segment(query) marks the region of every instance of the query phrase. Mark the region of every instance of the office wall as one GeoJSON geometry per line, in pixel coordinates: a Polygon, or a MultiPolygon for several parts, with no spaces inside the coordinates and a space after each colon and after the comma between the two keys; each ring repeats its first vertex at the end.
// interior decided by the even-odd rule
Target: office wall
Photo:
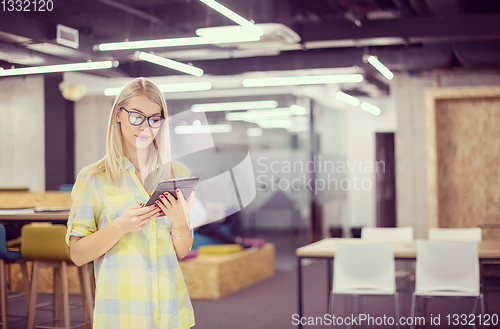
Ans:
{"type": "Polygon", "coordinates": [[[40,192],[45,191],[45,158],[44,137],[45,133],[44,122],[44,83],[43,76],[33,76],[29,77],[13,77],[0,79],[0,187],[27,187],[33,192],[40,192]]]}
{"type": "Polygon", "coordinates": [[[427,163],[424,92],[427,87],[438,86],[444,87],[459,86],[500,85],[500,76],[494,72],[482,71],[460,71],[458,72],[425,72],[417,76],[410,76],[405,73],[396,73],[392,86],[392,90],[395,100],[395,105],[397,109],[397,121],[398,129],[395,137],[396,165],[397,211],[398,226],[413,226],[415,231],[415,238],[426,238],[428,226],[427,163]]]}
{"type": "MultiPolygon", "coordinates": [[[[375,215],[376,199],[375,152],[375,132],[394,132],[398,128],[396,104],[393,97],[384,96],[374,99],[368,97],[360,98],[361,101],[365,101],[381,108],[381,116],[375,116],[362,110],[358,107],[354,107],[337,100],[334,95],[340,88],[336,85],[304,87],[301,91],[305,96],[312,97],[334,111],[341,111],[342,115],[336,118],[340,123],[339,127],[340,133],[340,143],[334,141],[330,147],[328,138],[323,139],[322,147],[327,149],[339,144],[338,151],[345,159],[347,167],[347,177],[351,185],[346,191],[346,205],[333,201],[326,203],[323,208],[324,224],[340,225],[347,229],[353,226],[374,226],[376,220],[375,215]],[[330,215],[339,214],[336,220],[330,215]],[[371,166],[373,170],[366,169],[371,166]],[[360,186],[364,183],[364,188],[360,186]]],[[[316,120],[323,122],[318,126],[319,132],[328,136],[327,123],[334,119],[327,115],[316,120]]]]}
{"type": "Polygon", "coordinates": [[[113,104],[114,98],[107,96],[87,96],[75,103],[75,177],[82,168],[101,159],[105,155],[106,149],[106,137],[110,111],[113,104]]]}

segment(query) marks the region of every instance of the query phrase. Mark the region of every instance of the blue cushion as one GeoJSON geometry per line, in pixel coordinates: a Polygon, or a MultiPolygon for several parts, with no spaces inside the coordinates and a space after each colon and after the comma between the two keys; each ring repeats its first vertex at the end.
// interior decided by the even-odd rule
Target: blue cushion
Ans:
{"type": "MultiPolygon", "coordinates": [[[[200,233],[194,232],[194,235],[192,249],[196,249],[200,246],[207,245],[216,244],[220,244],[224,243],[217,239],[200,233]]],[[[228,232],[229,232],[229,228],[225,225],[221,224],[219,226],[221,230],[228,232]]]]}
{"type": "Polygon", "coordinates": [[[13,260],[17,259],[21,259],[23,258],[21,252],[17,251],[7,251],[7,253],[3,255],[2,256],[3,259],[13,260]]]}

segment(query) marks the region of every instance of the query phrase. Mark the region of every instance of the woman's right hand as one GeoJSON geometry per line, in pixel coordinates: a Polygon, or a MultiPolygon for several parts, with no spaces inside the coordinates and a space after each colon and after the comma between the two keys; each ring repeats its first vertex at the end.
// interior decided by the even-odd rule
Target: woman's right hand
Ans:
{"type": "Polygon", "coordinates": [[[141,205],[129,206],[122,214],[122,215],[115,219],[113,222],[117,227],[123,234],[131,232],[135,232],[139,231],[143,229],[144,225],[159,215],[160,209],[152,205],[144,208],[142,203],[141,205]]]}

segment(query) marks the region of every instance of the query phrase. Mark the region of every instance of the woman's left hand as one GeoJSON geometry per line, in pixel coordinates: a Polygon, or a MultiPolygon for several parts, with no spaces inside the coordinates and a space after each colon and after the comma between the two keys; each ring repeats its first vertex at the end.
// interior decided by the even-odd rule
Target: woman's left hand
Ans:
{"type": "Polygon", "coordinates": [[[172,228],[189,228],[188,215],[193,204],[195,196],[194,189],[191,193],[190,196],[186,201],[181,190],[176,189],[177,199],[172,195],[168,192],[166,192],[160,196],[161,201],[156,200],[156,205],[160,207],[164,214],[171,220],[172,224],[172,228]]]}

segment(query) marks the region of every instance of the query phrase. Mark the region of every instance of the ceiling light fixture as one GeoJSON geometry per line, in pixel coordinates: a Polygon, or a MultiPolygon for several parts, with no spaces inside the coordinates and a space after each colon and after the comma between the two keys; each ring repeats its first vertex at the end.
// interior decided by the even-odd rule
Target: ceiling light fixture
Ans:
{"type": "Polygon", "coordinates": [[[265,110],[252,110],[241,112],[231,112],[226,114],[226,119],[229,121],[247,121],[252,122],[264,119],[275,118],[287,118],[292,117],[293,113],[287,108],[275,108],[277,109],[265,110]]]}
{"type": "Polygon", "coordinates": [[[51,73],[58,72],[81,71],[87,70],[108,69],[119,65],[118,61],[100,61],[98,62],[90,62],[80,63],[64,64],[44,66],[31,67],[21,68],[17,68],[4,70],[0,70],[0,76],[10,76],[25,75],[34,74],[51,73]]]}
{"type": "Polygon", "coordinates": [[[260,37],[264,34],[263,30],[241,16],[226,7],[214,0],[199,0],[213,9],[220,13],[249,31],[256,34],[260,37]]]}
{"type": "Polygon", "coordinates": [[[381,114],[381,109],[371,104],[364,102],[362,102],[357,98],[343,92],[338,91],[335,95],[336,98],[346,103],[355,107],[356,107],[360,106],[362,110],[363,110],[377,116],[381,114]]]}
{"type": "Polygon", "coordinates": [[[346,103],[353,106],[359,106],[360,104],[360,100],[357,98],[343,92],[340,92],[340,91],[336,93],[335,96],[337,99],[346,103]]]}
{"type": "Polygon", "coordinates": [[[260,36],[255,33],[241,33],[237,35],[221,35],[202,37],[193,37],[179,38],[163,39],[151,40],[133,41],[106,43],[100,44],[95,47],[96,50],[104,51],[121,50],[150,48],[187,46],[232,43],[257,41],[260,40],[260,36]]]}
{"type": "Polygon", "coordinates": [[[247,136],[252,137],[258,137],[263,135],[263,130],[260,128],[248,128],[246,132],[247,136]]]}
{"type": "Polygon", "coordinates": [[[278,107],[278,102],[274,100],[266,100],[264,101],[250,101],[236,102],[216,103],[196,104],[192,105],[191,110],[194,112],[203,112],[226,111],[237,110],[260,109],[270,109],[278,107]]]}
{"type": "Polygon", "coordinates": [[[261,87],[280,86],[303,85],[323,84],[340,83],[354,83],[363,81],[363,74],[346,74],[342,75],[340,74],[338,75],[326,75],[304,76],[279,77],[257,78],[250,78],[244,79],[242,83],[244,87],[261,87]]]}
{"type": "Polygon", "coordinates": [[[362,109],[372,114],[377,116],[381,114],[381,109],[371,104],[364,102],[362,102],[360,106],[361,108],[362,109]]]}
{"type": "Polygon", "coordinates": [[[227,133],[232,131],[232,126],[229,124],[215,124],[211,125],[194,125],[176,126],[173,131],[177,134],[201,134],[206,133],[204,134],[215,133],[227,133]]]}
{"type": "MultiPolygon", "coordinates": [[[[158,85],[159,90],[164,93],[177,92],[203,91],[209,90],[212,88],[212,84],[209,82],[198,82],[194,83],[184,83],[170,84],[158,85]]],[[[107,96],[116,96],[121,92],[122,88],[109,88],[105,89],[104,94],[107,96]]]]}
{"type": "Polygon", "coordinates": [[[369,56],[365,56],[366,61],[369,63],[376,69],[385,77],[389,80],[393,80],[394,75],[384,64],[380,62],[376,56],[370,55],[369,56]]]}
{"type": "Polygon", "coordinates": [[[294,104],[290,106],[290,110],[293,114],[298,115],[304,115],[306,113],[306,109],[304,107],[300,106],[294,104]]]}
{"type": "Polygon", "coordinates": [[[136,51],[135,56],[142,60],[150,62],[159,65],[179,71],[185,73],[200,77],[205,73],[202,69],[189,65],[179,62],[165,58],[140,51],[136,51]]]}

